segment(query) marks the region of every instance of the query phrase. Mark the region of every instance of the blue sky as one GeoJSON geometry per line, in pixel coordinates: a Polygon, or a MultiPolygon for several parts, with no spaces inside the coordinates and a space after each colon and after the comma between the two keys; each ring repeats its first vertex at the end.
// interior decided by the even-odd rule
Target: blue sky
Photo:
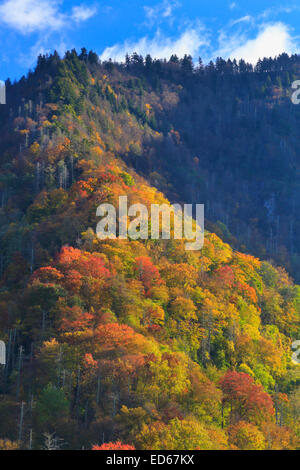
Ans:
{"type": "Polygon", "coordinates": [[[57,49],[61,55],[68,49],[85,47],[96,51],[102,59],[111,58],[122,61],[126,52],[150,53],[154,57],[169,57],[173,52],[182,57],[185,53],[191,54],[197,61],[199,54],[206,63],[217,56],[243,58],[252,62],[263,56],[274,56],[282,52],[295,53],[300,51],[300,1],[235,0],[87,0],[0,0],[0,79],[18,78],[34,66],[38,54],[50,52],[57,49]]]}

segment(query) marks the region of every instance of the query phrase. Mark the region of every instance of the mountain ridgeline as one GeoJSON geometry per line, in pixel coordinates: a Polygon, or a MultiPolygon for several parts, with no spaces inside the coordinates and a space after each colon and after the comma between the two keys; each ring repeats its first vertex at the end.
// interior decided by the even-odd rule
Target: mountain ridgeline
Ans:
{"type": "Polygon", "coordinates": [[[110,61],[101,63],[96,53],[82,49],[80,55],[73,49],[62,58],[56,53],[39,57],[36,69],[15,83],[6,80],[7,104],[0,107],[0,339],[6,342],[6,364],[0,368],[0,448],[53,449],[189,449],[299,449],[300,425],[300,371],[291,349],[293,341],[300,339],[300,287],[291,280],[300,281],[300,225],[297,215],[300,208],[300,107],[291,102],[291,83],[300,76],[300,56],[283,54],[276,59],[263,59],[255,65],[218,58],[215,63],[194,65],[191,57],[156,60],[134,54],[121,64],[110,61]],[[96,209],[102,201],[118,205],[119,195],[127,195],[129,203],[205,203],[206,227],[204,249],[192,252],[185,251],[184,240],[99,240],[96,236],[96,209]]]}
{"type": "MultiPolygon", "coordinates": [[[[123,64],[116,64],[110,61],[100,65],[96,54],[83,50],[79,56],[73,51],[66,54],[65,60],[61,60],[57,54],[39,58],[37,68],[13,85],[7,83],[8,105],[1,110],[1,126],[9,133],[1,138],[1,149],[7,151],[8,139],[12,138],[9,117],[20,117],[19,129],[24,131],[17,140],[21,149],[26,149],[38,135],[44,144],[57,132],[71,132],[58,120],[46,121],[42,128],[37,124],[38,114],[52,118],[56,111],[45,105],[58,102],[65,120],[81,116],[83,125],[89,129],[92,122],[102,138],[105,151],[112,153],[147,178],[149,182],[165,193],[172,202],[204,203],[209,227],[237,248],[286,266],[295,279],[299,280],[300,227],[298,217],[300,200],[299,187],[299,131],[300,107],[291,103],[291,83],[299,77],[300,57],[283,54],[276,59],[266,59],[259,61],[255,68],[244,62],[218,60],[204,67],[200,61],[196,69],[190,57],[179,60],[174,56],[168,61],[152,60],[149,55],[145,59],[135,54],[123,64]]],[[[39,181],[27,183],[30,195],[34,186],[43,184],[45,176],[42,169],[35,172],[39,181]]],[[[11,184],[5,183],[2,198],[6,199],[11,184]]],[[[85,151],[88,139],[80,139],[81,151],[85,151]]],[[[72,178],[67,178],[66,184],[71,184],[72,178]]],[[[81,132],[77,125],[74,130],[81,132]]]]}

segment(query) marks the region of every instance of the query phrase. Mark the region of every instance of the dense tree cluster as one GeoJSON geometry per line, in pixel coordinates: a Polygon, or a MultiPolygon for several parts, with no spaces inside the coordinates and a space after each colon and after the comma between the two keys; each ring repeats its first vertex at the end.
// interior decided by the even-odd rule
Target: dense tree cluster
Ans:
{"type": "Polygon", "coordinates": [[[37,68],[17,83],[7,83],[8,106],[1,110],[0,165],[0,276],[0,334],[7,346],[7,363],[0,371],[0,448],[125,450],[140,449],[294,449],[299,447],[300,424],[299,399],[300,369],[291,360],[291,342],[300,338],[300,290],[284,269],[245,253],[246,249],[283,261],[290,270],[297,257],[297,197],[295,126],[300,115],[290,104],[287,89],[299,66],[299,57],[282,55],[276,59],[260,61],[255,68],[243,62],[217,60],[215,64],[194,66],[190,57],[160,61],[133,55],[122,64],[100,63],[96,54],[83,49],[79,55],[73,50],[62,59],[56,54],[39,57],[37,68]],[[95,236],[97,206],[104,201],[118,206],[119,195],[127,195],[129,203],[169,203],[162,191],[173,201],[207,202],[209,226],[202,251],[185,251],[184,240],[100,240],[95,236]],[[277,118],[280,111],[289,113],[288,130],[277,118]],[[293,194],[293,211],[287,212],[285,203],[293,194]],[[279,146],[269,144],[279,128],[279,146]],[[282,242],[287,230],[289,245],[282,242]]]}

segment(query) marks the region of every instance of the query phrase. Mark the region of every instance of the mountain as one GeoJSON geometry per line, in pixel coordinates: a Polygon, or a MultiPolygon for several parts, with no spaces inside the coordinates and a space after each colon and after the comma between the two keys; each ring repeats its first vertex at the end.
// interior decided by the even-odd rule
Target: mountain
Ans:
{"type": "Polygon", "coordinates": [[[79,55],[73,49],[62,59],[56,54],[39,57],[36,69],[16,83],[6,82],[7,105],[0,108],[0,191],[1,195],[0,272],[0,336],[6,342],[7,362],[0,372],[0,448],[103,449],[294,449],[299,447],[299,365],[291,360],[291,343],[299,338],[300,287],[293,283],[290,273],[297,279],[299,268],[298,222],[296,216],[298,197],[297,125],[300,114],[297,106],[292,105],[290,84],[297,76],[300,57],[283,55],[276,59],[260,61],[254,70],[250,64],[219,60],[213,65],[194,67],[190,57],[160,61],[133,55],[124,64],[100,63],[96,54],[83,49],[79,55]],[[183,240],[99,240],[96,235],[96,210],[100,203],[118,204],[119,195],[127,195],[130,204],[205,203],[207,213],[204,249],[186,252],[183,240]]]}

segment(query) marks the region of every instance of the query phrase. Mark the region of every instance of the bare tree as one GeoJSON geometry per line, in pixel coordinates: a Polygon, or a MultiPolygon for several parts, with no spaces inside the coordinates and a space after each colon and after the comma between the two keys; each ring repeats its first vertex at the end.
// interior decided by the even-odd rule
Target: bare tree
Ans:
{"type": "Polygon", "coordinates": [[[63,439],[56,436],[55,437],[55,433],[49,434],[51,433],[45,433],[43,434],[44,438],[44,445],[43,449],[46,450],[61,450],[61,448],[63,445],[63,439]]]}

